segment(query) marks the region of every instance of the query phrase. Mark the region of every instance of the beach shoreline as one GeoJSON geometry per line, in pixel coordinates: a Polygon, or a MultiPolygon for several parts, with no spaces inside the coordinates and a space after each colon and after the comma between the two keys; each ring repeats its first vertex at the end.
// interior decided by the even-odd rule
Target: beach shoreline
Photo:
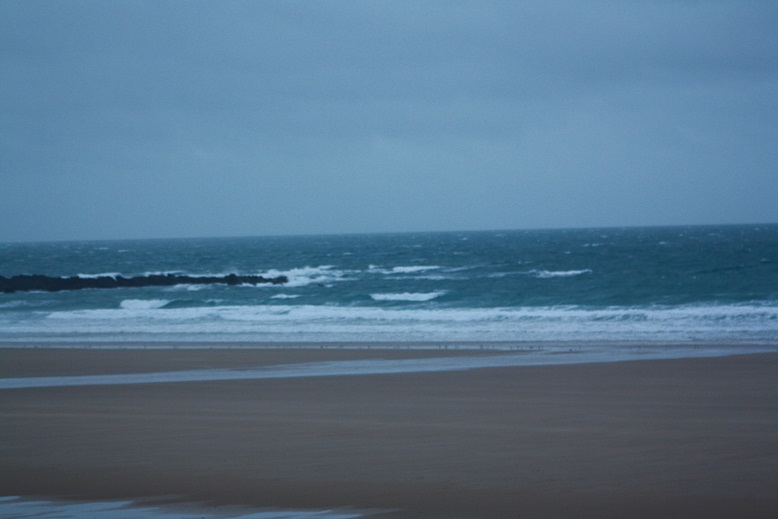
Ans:
{"type": "MultiPolygon", "coordinates": [[[[183,500],[262,507],[305,508],[350,507],[393,511],[386,517],[691,517],[775,517],[778,507],[778,353],[717,357],[543,366],[501,367],[456,371],[274,379],[43,388],[4,390],[0,399],[2,465],[0,483],[4,495],[44,495],[86,499],[136,498],[177,495],[183,500]]],[[[407,359],[495,354],[489,351],[374,349],[69,349],[0,348],[0,377],[219,368],[385,358],[407,359]]]]}

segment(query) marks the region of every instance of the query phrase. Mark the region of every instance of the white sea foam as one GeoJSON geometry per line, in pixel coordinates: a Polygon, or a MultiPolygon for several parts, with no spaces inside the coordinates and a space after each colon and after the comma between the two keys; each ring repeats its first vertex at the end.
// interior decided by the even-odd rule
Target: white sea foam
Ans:
{"type": "Polygon", "coordinates": [[[295,299],[300,297],[300,295],[286,294],[277,294],[273,296],[272,295],[271,299],[295,299]]]}
{"type": "Polygon", "coordinates": [[[289,281],[282,286],[291,287],[301,287],[313,284],[326,285],[339,281],[349,279],[349,272],[335,269],[330,265],[322,265],[314,267],[309,266],[284,270],[279,270],[273,269],[260,273],[261,276],[274,278],[281,276],[286,276],[289,281]]]}
{"type": "Polygon", "coordinates": [[[400,275],[415,274],[440,269],[441,267],[433,265],[405,266],[397,266],[388,268],[370,264],[369,268],[369,272],[390,275],[400,275]]]}
{"type": "Polygon", "coordinates": [[[376,301],[416,301],[420,302],[432,300],[445,294],[445,291],[435,291],[437,292],[423,293],[381,293],[371,294],[371,298],[376,301]]]}
{"type": "Polygon", "coordinates": [[[159,309],[170,303],[170,300],[158,299],[149,299],[145,300],[133,299],[122,300],[119,307],[126,310],[142,310],[159,309]]]}
{"type": "Polygon", "coordinates": [[[117,272],[106,272],[108,273],[88,274],[77,274],[77,277],[87,279],[93,279],[102,277],[106,277],[115,278],[122,275],[117,272]]]}
{"type": "Polygon", "coordinates": [[[145,301],[111,309],[62,311],[46,314],[24,321],[15,320],[0,321],[0,337],[6,340],[40,338],[119,340],[176,340],[199,341],[219,340],[300,341],[484,341],[570,341],[634,341],[651,342],[726,341],[736,343],[759,342],[778,343],[778,305],[693,305],[677,307],[630,307],[590,308],[571,306],[501,308],[389,308],[377,306],[281,305],[212,306],[188,308],[160,308],[160,302],[150,303],[145,301]]]}
{"type": "Polygon", "coordinates": [[[195,292],[206,289],[210,285],[200,284],[177,284],[175,285],[159,287],[159,290],[166,292],[195,292]]]}
{"type": "Polygon", "coordinates": [[[555,271],[541,270],[540,271],[536,270],[530,271],[534,276],[541,279],[563,277],[569,277],[578,276],[583,274],[587,274],[593,272],[589,269],[583,269],[581,270],[555,271]]]}
{"type": "Polygon", "coordinates": [[[405,274],[421,272],[438,269],[441,268],[438,266],[396,266],[391,269],[391,273],[401,273],[405,274]]]}

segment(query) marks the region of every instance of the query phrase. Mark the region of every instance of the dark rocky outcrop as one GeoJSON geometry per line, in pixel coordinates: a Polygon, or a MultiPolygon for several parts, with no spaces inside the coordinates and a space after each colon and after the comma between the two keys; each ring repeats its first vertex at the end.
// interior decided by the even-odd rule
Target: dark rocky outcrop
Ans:
{"type": "Polygon", "coordinates": [[[170,274],[159,274],[157,275],[137,276],[133,277],[113,276],[81,277],[77,276],[67,277],[53,277],[42,275],[19,275],[8,278],[0,276],[0,292],[9,293],[24,291],[47,291],[51,292],[68,290],[122,288],[157,286],[169,286],[185,284],[194,285],[220,284],[235,285],[248,284],[252,285],[263,284],[283,284],[289,280],[286,276],[268,278],[261,276],[231,274],[223,276],[194,276],[170,274]]]}

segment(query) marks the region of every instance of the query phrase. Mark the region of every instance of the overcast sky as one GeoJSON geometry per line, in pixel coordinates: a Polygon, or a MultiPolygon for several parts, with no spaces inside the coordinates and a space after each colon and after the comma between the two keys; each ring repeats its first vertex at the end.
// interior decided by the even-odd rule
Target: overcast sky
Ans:
{"type": "Polygon", "coordinates": [[[0,5],[0,241],[133,238],[726,223],[778,222],[778,1],[760,1],[398,1],[65,1],[1,0],[0,5]]]}

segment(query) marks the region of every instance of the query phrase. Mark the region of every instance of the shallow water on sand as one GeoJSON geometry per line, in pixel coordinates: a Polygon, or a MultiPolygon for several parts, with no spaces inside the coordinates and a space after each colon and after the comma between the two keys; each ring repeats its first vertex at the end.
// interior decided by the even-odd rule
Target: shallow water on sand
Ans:
{"type": "Polygon", "coordinates": [[[506,354],[424,358],[394,359],[372,359],[311,362],[231,369],[206,369],[134,373],[62,376],[0,378],[0,389],[20,389],[24,388],[194,382],[314,377],[322,377],[437,372],[489,368],[632,361],[683,358],[716,357],[743,354],[774,352],[776,348],[767,346],[731,347],[710,345],[697,347],[657,346],[626,347],[622,345],[614,347],[546,347],[538,350],[520,351],[506,354]]]}
{"type": "Polygon", "coordinates": [[[0,497],[0,517],[40,519],[45,518],[70,519],[80,519],[86,517],[93,519],[124,519],[128,517],[143,519],[353,519],[367,516],[366,512],[347,510],[313,510],[253,509],[235,506],[208,507],[192,503],[164,504],[151,501],[145,502],[123,501],[71,501],[24,498],[16,496],[0,497]]]}

